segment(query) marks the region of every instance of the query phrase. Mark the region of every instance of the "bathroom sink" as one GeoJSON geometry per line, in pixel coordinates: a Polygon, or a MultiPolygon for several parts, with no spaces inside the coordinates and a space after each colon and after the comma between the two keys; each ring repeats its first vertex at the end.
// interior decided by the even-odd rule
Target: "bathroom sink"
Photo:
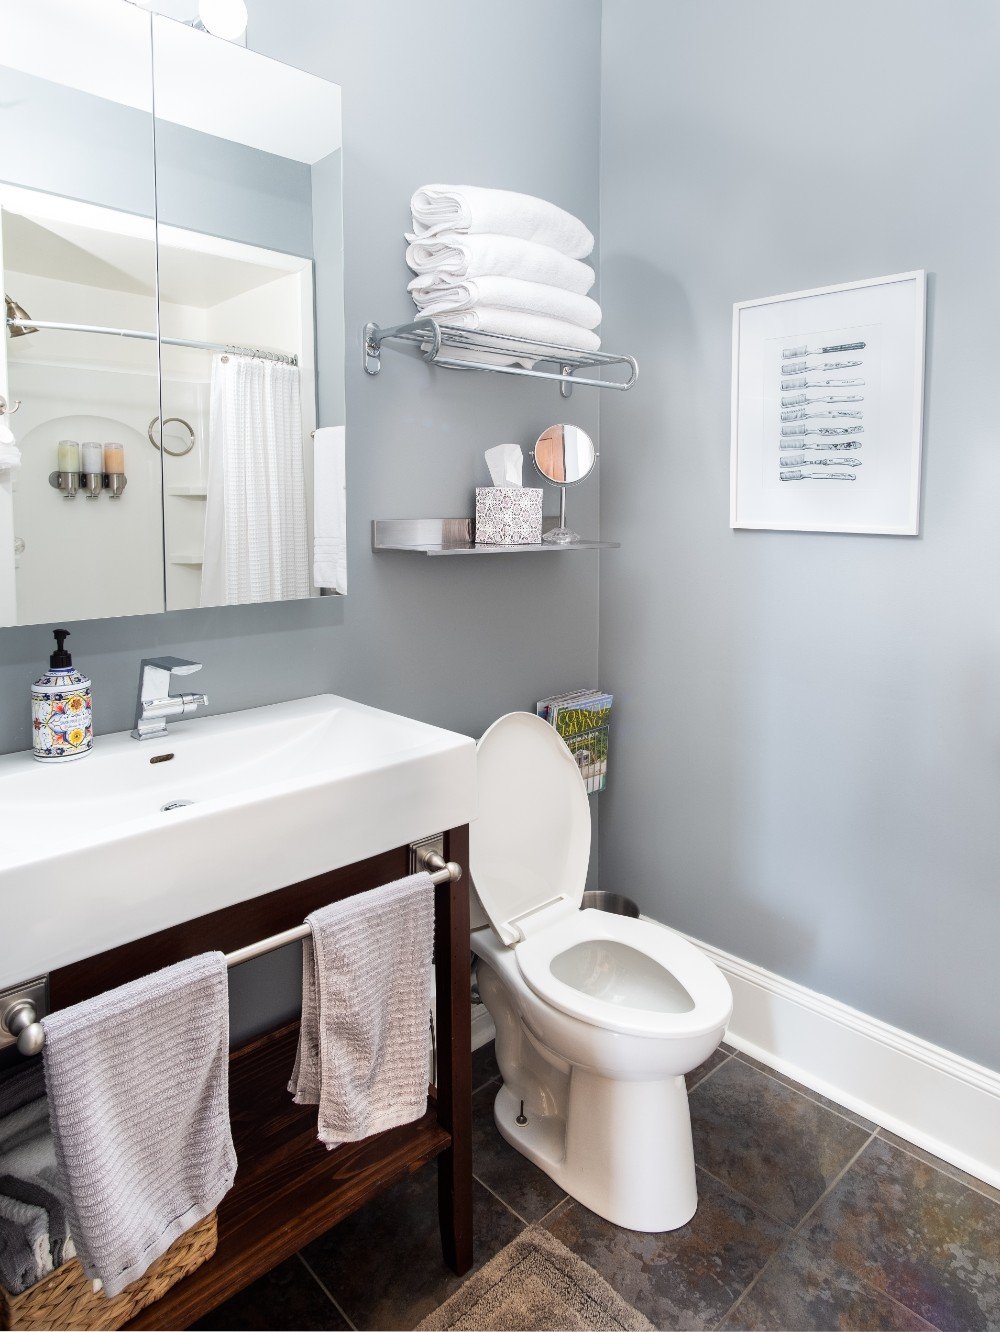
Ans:
{"type": "Polygon", "coordinates": [[[26,753],[0,757],[0,912],[5,923],[0,951],[0,988],[161,929],[357,861],[431,833],[467,823],[475,814],[475,746],[469,738],[330,694],[230,714],[171,723],[166,738],[137,742],[126,732],[97,738],[92,755],[75,762],[45,766],[26,753]]]}

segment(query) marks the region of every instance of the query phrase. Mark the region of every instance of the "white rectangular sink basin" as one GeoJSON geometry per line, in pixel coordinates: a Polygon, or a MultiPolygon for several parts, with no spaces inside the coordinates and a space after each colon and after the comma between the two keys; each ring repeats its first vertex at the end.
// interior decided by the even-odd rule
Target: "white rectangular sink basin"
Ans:
{"type": "Polygon", "coordinates": [[[127,732],[97,738],[91,755],[69,763],[44,765],[25,753],[0,757],[0,989],[175,924],[358,861],[430,834],[468,823],[476,813],[475,744],[470,738],[328,694],[303,700],[170,724],[166,739],[135,741],[127,732]]]}

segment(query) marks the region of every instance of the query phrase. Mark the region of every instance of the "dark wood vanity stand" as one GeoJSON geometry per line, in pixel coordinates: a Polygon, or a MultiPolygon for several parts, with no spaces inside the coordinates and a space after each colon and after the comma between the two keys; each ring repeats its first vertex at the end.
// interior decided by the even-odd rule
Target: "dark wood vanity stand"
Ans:
{"type": "MultiPolygon", "coordinates": [[[[401,1178],[437,1157],[439,1214],[444,1261],[460,1275],[472,1264],[471,1083],[471,1015],[469,970],[468,829],[462,826],[444,833],[444,859],[457,861],[465,872],[460,880],[435,886],[437,1087],[430,1089],[426,1114],[414,1123],[329,1151],[316,1140],[317,1107],[295,1106],[287,1089],[297,1041],[297,1022],[274,1030],[231,1052],[230,1108],[238,1165],[235,1185],[218,1209],[218,1248],[215,1257],[137,1315],[130,1328],[183,1329],[257,1279],[401,1178]]],[[[228,952],[297,925],[316,908],[409,874],[409,847],[403,846],[370,859],[209,914],[50,973],[50,1007],[55,1010],[192,955],[214,949],[228,952]]]]}

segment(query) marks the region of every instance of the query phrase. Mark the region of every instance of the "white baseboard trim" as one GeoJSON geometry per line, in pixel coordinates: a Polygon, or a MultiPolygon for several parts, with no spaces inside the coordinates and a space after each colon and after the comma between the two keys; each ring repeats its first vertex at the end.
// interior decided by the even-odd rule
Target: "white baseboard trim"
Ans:
{"type": "Polygon", "coordinates": [[[702,941],[686,936],[724,972],[733,990],[734,1012],[726,1042],[989,1184],[1000,1188],[1000,1074],[702,941]]]}

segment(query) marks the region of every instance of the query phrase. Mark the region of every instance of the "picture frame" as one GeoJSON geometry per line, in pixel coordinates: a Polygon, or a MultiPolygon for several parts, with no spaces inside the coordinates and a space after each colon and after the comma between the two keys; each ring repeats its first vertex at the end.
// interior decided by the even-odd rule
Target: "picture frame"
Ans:
{"type": "Polygon", "coordinates": [[[735,303],[733,318],[732,415],[730,524],[732,528],[864,534],[917,535],[919,530],[926,326],[926,271],[914,271],[735,303]]]}

